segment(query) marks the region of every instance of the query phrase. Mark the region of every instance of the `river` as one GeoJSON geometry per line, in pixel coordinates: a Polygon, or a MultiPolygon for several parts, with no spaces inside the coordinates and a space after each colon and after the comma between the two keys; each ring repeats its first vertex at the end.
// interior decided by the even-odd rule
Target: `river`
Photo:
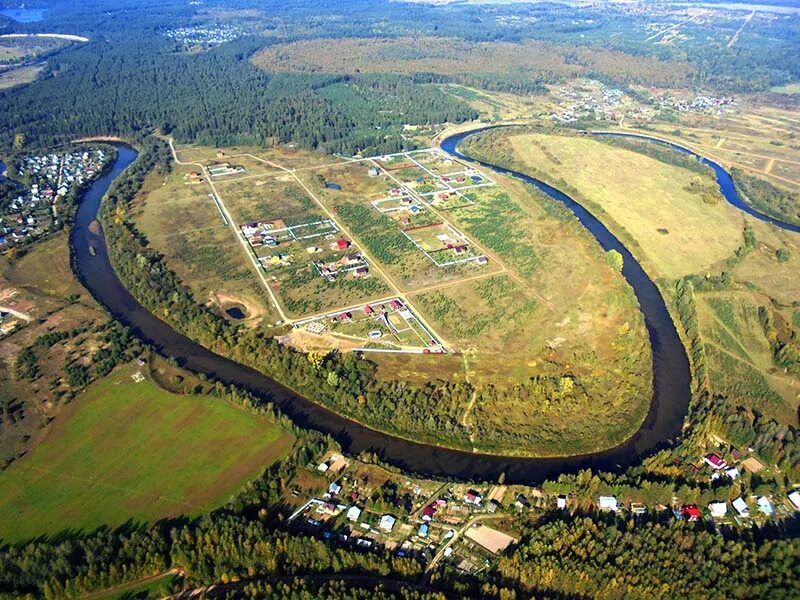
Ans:
{"type": "MultiPolygon", "coordinates": [[[[625,258],[623,274],[633,287],[642,308],[653,348],[655,392],[644,424],[632,438],[613,449],[593,454],[559,458],[521,458],[485,455],[440,448],[408,441],[369,429],[308,400],[252,369],[215,354],[178,333],[139,304],[118,279],[110,263],[101,226],[92,227],[103,197],[110,185],[136,157],[136,152],[127,145],[117,144],[118,154],[112,168],[89,188],[79,207],[70,240],[76,274],[86,288],[116,319],[129,326],[143,340],[190,370],[246,389],[260,398],[271,401],[300,427],[316,429],[334,437],[347,453],[374,452],[383,460],[404,470],[427,476],[491,482],[503,474],[507,483],[536,483],[563,473],[588,468],[615,472],[640,461],[644,456],[679,436],[688,406],[690,377],[688,360],[658,291],[628,250],[598,221],[579,205],[557,190],[522,174],[484,165],[517,176],[541,189],[570,208],[605,249],[616,248],[625,258]]],[[[455,154],[457,143],[467,135],[461,134],[444,140],[443,149],[455,154]]]]}

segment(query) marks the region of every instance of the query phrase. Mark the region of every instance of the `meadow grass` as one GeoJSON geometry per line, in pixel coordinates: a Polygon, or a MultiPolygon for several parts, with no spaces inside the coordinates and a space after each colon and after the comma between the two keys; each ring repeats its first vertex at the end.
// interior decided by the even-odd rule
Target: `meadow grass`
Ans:
{"type": "Polygon", "coordinates": [[[294,437],[278,425],[224,401],[208,397],[181,396],[167,392],[148,379],[136,384],[131,377],[136,368],[131,365],[119,369],[93,385],[61,414],[35,449],[0,474],[0,539],[9,542],[71,530],[89,531],[102,526],[116,527],[127,522],[151,522],[161,518],[200,514],[225,502],[242,485],[289,451],[294,437]]]}
{"type": "Polygon", "coordinates": [[[642,248],[642,258],[650,266],[651,276],[677,277],[690,273],[702,273],[732,254],[741,242],[742,214],[721,199],[715,204],[706,203],[688,188],[691,181],[703,177],[682,168],[667,164],[630,150],[619,148],[589,138],[526,133],[509,136],[509,142],[518,161],[546,174],[549,180],[557,185],[563,180],[579,191],[582,197],[599,206],[613,223],[611,229],[623,228],[642,248]]]}

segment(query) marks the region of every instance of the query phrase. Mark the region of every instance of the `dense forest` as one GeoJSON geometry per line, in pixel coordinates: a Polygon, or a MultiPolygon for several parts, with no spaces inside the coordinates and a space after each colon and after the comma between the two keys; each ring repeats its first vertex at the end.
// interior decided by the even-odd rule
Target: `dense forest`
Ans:
{"type": "Polygon", "coordinates": [[[463,102],[435,88],[417,85],[408,77],[381,75],[345,77],[290,75],[271,76],[258,70],[246,60],[263,42],[251,38],[239,40],[200,55],[176,54],[164,36],[117,37],[113,43],[93,42],[62,53],[50,60],[47,74],[31,85],[0,93],[4,109],[0,114],[0,144],[11,147],[15,133],[24,133],[32,144],[57,144],[79,136],[114,134],[133,138],[157,129],[182,141],[213,145],[295,143],[329,152],[396,151],[407,145],[395,127],[404,123],[422,124],[470,119],[477,114],[463,102]],[[396,130],[384,133],[383,128],[394,126],[396,130]]]}

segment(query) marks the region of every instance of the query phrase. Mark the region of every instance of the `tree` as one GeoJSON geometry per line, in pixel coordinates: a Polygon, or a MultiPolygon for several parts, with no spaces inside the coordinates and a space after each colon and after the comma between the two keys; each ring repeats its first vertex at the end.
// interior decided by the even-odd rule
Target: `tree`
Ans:
{"type": "Polygon", "coordinates": [[[622,271],[624,264],[624,260],[622,255],[616,249],[612,249],[606,252],[606,261],[609,266],[614,270],[618,272],[622,271]]]}

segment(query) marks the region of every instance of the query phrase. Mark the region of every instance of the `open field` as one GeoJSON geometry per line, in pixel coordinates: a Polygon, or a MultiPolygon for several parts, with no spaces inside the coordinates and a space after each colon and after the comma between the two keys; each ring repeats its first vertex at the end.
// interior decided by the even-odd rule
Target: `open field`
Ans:
{"type": "Polygon", "coordinates": [[[706,115],[682,114],[679,125],[654,123],[647,128],[651,131],[656,131],[659,135],[688,146],[729,168],[736,167],[763,178],[773,184],[794,192],[800,192],[800,144],[797,140],[800,133],[800,122],[797,118],[796,112],[775,106],[763,101],[744,101],[737,113],[715,118],[706,115]]]}
{"type": "Polygon", "coordinates": [[[723,394],[733,401],[775,418],[780,422],[796,423],[796,411],[800,401],[800,378],[783,372],[773,361],[772,350],[759,318],[759,307],[770,307],[769,298],[759,293],[744,290],[733,292],[710,292],[698,293],[698,313],[702,334],[710,361],[710,382],[715,392],[723,394]]]}
{"type": "Polygon", "coordinates": [[[0,73],[0,90],[14,87],[20,85],[26,84],[34,81],[43,68],[43,65],[32,65],[9,70],[0,73]]]}
{"type": "Polygon", "coordinates": [[[276,425],[219,399],[176,395],[165,391],[148,379],[136,384],[131,376],[138,370],[134,365],[120,368],[92,386],[66,409],[35,450],[0,474],[0,539],[12,541],[69,530],[88,531],[103,525],[114,526],[174,516],[199,514],[224,502],[237,488],[287,452],[294,438],[276,425]]]}
{"type": "Polygon", "coordinates": [[[699,188],[714,184],[711,174],[703,176],[626,149],[617,148],[589,138],[526,133],[507,136],[508,149],[524,167],[531,168],[558,186],[579,191],[580,197],[603,211],[600,218],[621,228],[636,242],[640,249],[632,248],[650,269],[652,276],[677,277],[691,273],[703,273],[732,254],[741,243],[743,216],[720,197],[713,203],[705,202],[691,187],[694,181],[699,181],[699,188]]]}
{"type": "Polygon", "coordinates": [[[532,81],[543,72],[562,77],[577,77],[594,70],[623,74],[635,81],[648,77],[654,84],[671,85],[686,83],[694,69],[690,64],[674,61],[661,61],[651,58],[628,56],[612,51],[580,47],[565,48],[554,44],[529,40],[518,44],[506,42],[471,42],[454,39],[424,37],[414,38],[407,37],[392,39],[347,39],[302,41],[271,46],[255,54],[251,61],[264,70],[276,72],[373,73],[431,73],[460,76],[471,82],[474,74],[505,74],[532,81]]]}
{"type": "Polygon", "coordinates": [[[151,174],[146,188],[133,207],[133,216],[138,226],[155,248],[164,254],[167,263],[193,291],[199,302],[218,302],[219,295],[225,296],[228,303],[239,303],[249,308],[247,317],[264,317],[271,322],[278,319],[266,293],[257,278],[250,261],[230,228],[223,220],[209,193],[206,183],[190,183],[189,174],[192,169],[176,166],[166,179],[151,174]]]}
{"type": "Polygon", "coordinates": [[[41,336],[49,333],[69,331],[79,327],[91,327],[105,322],[107,316],[74,278],[70,267],[66,234],[57,234],[50,239],[39,242],[24,256],[11,262],[5,257],[0,257],[0,304],[7,306],[17,305],[33,318],[32,322],[16,330],[0,342],[0,401],[7,409],[0,416],[0,465],[14,458],[27,449],[35,432],[60,410],[59,396],[64,392],[63,370],[66,360],[94,353],[98,343],[95,334],[89,333],[81,338],[54,345],[39,357],[38,365],[41,375],[36,381],[22,380],[14,376],[19,353],[41,336]]]}

